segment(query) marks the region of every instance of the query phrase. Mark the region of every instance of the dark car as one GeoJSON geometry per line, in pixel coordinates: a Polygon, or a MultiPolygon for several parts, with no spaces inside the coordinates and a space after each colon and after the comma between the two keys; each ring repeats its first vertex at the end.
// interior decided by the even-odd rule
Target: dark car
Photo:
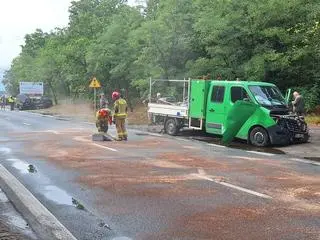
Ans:
{"type": "Polygon", "coordinates": [[[44,96],[40,98],[34,100],[35,105],[37,109],[41,109],[48,108],[53,106],[53,103],[51,99],[47,97],[44,97],[44,96]]]}
{"type": "Polygon", "coordinates": [[[16,100],[16,107],[20,110],[32,110],[36,109],[35,103],[34,103],[33,99],[32,99],[26,95],[22,94],[18,94],[20,95],[17,95],[16,100]]]}

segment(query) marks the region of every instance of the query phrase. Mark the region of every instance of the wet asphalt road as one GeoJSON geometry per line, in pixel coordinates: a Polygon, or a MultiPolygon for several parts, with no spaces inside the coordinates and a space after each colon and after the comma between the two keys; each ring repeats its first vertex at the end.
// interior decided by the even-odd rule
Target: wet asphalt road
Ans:
{"type": "MultiPolygon", "coordinates": [[[[25,112],[0,112],[0,162],[15,176],[79,239],[228,239],[320,239],[320,167],[318,163],[291,156],[266,152],[259,153],[224,147],[210,143],[194,141],[184,137],[170,138],[155,134],[146,134],[133,130],[129,132],[130,142],[91,142],[91,133],[95,130],[92,124],[59,117],[42,116],[25,112]],[[28,171],[30,165],[34,166],[35,171],[28,171]]],[[[113,127],[109,133],[114,134],[113,127]]]]}

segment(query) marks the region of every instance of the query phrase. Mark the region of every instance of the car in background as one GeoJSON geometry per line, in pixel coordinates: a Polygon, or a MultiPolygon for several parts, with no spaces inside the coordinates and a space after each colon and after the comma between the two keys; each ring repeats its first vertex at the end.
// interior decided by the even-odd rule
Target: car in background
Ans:
{"type": "Polygon", "coordinates": [[[53,106],[53,102],[50,98],[43,96],[42,97],[34,99],[34,102],[36,109],[42,109],[49,108],[53,106]]]}
{"type": "Polygon", "coordinates": [[[18,108],[20,110],[28,110],[43,109],[48,108],[53,106],[53,103],[51,99],[47,97],[44,96],[40,97],[30,97],[26,95],[22,94],[18,94],[16,98],[16,108],[18,108]]]}
{"type": "Polygon", "coordinates": [[[35,103],[34,103],[33,99],[28,96],[24,94],[20,94],[16,96],[16,108],[18,108],[20,110],[32,110],[36,109],[35,103]]]}

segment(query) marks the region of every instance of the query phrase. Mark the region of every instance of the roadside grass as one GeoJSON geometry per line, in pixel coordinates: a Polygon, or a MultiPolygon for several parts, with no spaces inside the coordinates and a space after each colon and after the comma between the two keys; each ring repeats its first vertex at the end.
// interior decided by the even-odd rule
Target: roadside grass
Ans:
{"type": "MultiPolygon", "coordinates": [[[[40,114],[48,115],[67,116],[72,117],[76,117],[82,119],[86,121],[93,122],[95,121],[95,115],[94,111],[89,103],[62,103],[47,109],[36,110],[32,110],[31,112],[42,113],[40,114]]],[[[146,106],[142,105],[135,106],[132,113],[129,109],[128,118],[128,124],[131,125],[144,125],[148,124],[148,119],[147,110],[146,106]]]]}
{"type": "Polygon", "coordinates": [[[134,106],[133,112],[130,112],[129,110],[128,117],[128,124],[131,125],[144,125],[148,124],[148,120],[147,107],[143,105],[139,105],[135,107],[134,106]]]}
{"type": "Polygon", "coordinates": [[[310,125],[316,125],[316,126],[320,125],[320,115],[310,114],[312,115],[307,115],[305,118],[305,119],[309,126],[310,125]]]}
{"type": "Polygon", "coordinates": [[[50,108],[37,110],[33,110],[30,112],[35,112],[47,115],[53,115],[75,117],[80,118],[87,121],[94,121],[95,117],[94,116],[94,111],[90,108],[90,104],[84,103],[61,103],[50,108]]]}

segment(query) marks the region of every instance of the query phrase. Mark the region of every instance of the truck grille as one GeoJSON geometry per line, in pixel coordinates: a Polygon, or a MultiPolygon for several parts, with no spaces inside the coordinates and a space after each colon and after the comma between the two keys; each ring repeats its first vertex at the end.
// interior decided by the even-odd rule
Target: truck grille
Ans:
{"type": "Polygon", "coordinates": [[[291,118],[285,117],[283,117],[279,119],[278,124],[282,127],[289,130],[291,132],[299,133],[308,131],[307,130],[307,127],[305,123],[299,120],[291,118]]]}

